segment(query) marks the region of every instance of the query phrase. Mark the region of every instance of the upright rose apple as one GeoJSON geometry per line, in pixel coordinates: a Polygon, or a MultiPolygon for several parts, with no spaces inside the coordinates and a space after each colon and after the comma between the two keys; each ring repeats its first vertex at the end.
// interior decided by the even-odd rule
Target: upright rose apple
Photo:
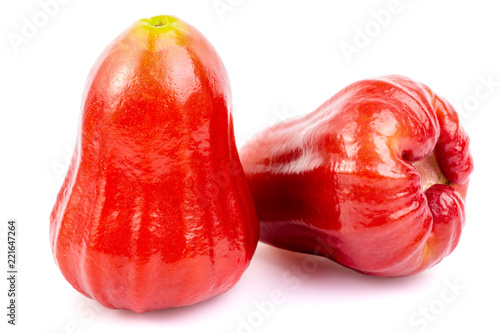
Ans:
{"type": "Polygon", "coordinates": [[[139,312],[192,304],[226,292],[236,283],[250,262],[258,241],[258,225],[254,208],[234,141],[229,80],[221,60],[209,42],[193,27],[175,17],[159,16],[137,22],[110,44],[91,71],[86,89],[76,149],[67,175],[51,214],[50,236],[54,257],[62,273],[76,290],[108,307],[128,309],[139,312]],[[207,189],[211,190],[209,196],[200,197],[207,189]]]}
{"type": "Polygon", "coordinates": [[[304,117],[279,124],[265,130],[243,147],[240,154],[260,220],[261,240],[282,248],[325,256],[363,273],[384,276],[398,276],[415,274],[438,263],[457,246],[465,220],[464,203],[470,174],[473,168],[468,136],[459,124],[458,115],[450,104],[432,92],[428,87],[401,76],[390,76],[377,79],[360,81],[346,87],[313,112],[304,117]]]}

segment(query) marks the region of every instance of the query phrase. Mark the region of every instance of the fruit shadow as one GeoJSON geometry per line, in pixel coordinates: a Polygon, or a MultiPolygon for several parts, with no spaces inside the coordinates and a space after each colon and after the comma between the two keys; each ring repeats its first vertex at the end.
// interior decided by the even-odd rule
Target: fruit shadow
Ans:
{"type": "Polygon", "coordinates": [[[302,289],[308,290],[304,294],[315,297],[328,298],[330,294],[332,298],[367,299],[380,296],[385,298],[389,294],[396,294],[411,289],[420,290],[432,287],[432,269],[416,275],[404,277],[383,277],[366,275],[341,265],[329,259],[323,257],[281,249],[259,243],[260,248],[257,260],[265,262],[266,266],[272,266],[280,270],[274,272],[282,275],[280,281],[285,282],[281,288],[286,289],[287,281],[290,291],[302,289]]]}
{"type": "Polygon", "coordinates": [[[230,293],[236,289],[255,290],[255,286],[261,286],[265,289],[273,288],[282,290],[285,295],[300,294],[300,298],[322,299],[327,301],[340,299],[353,301],[387,297],[388,295],[406,293],[409,289],[420,290],[432,287],[433,274],[428,271],[410,277],[379,277],[366,275],[343,266],[325,258],[308,254],[299,253],[273,247],[259,242],[258,247],[249,269],[235,287],[227,293],[193,305],[153,311],[137,314],[127,310],[112,310],[103,308],[107,315],[126,322],[145,322],[167,323],[174,326],[183,325],[193,320],[203,320],[220,314],[234,299],[228,299],[230,293]]]}
{"type": "Polygon", "coordinates": [[[193,320],[193,318],[198,318],[205,317],[211,313],[215,309],[220,309],[220,303],[224,302],[222,295],[220,295],[193,305],[178,307],[174,307],[160,310],[156,310],[143,313],[135,313],[129,310],[118,309],[109,309],[102,307],[103,311],[107,312],[105,316],[110,317],[116,317],[112,320],[118,320],[125,322],[135,323],[140,322],[167,323],[172,324],[172,329],[176,326],[185,324],[193,320]]]}

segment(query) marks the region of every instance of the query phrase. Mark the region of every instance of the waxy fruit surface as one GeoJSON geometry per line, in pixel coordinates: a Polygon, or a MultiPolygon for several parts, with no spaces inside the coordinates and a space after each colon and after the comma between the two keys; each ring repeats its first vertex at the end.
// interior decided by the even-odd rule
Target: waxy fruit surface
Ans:
{"type": "Polygon", "coordinates": [[[363,273],[382,276],[405,276],[420,272],[438,263],[457,246],[465,222],[464,201],[473,165],[469,147],[469,138],[460,125],[458,115],[451,105],[424,85],[402,76],[393,75],[354,83],[343,89],[310,114],[278,124],[263,131],[250,140],[240,151],[241,159],[255,203],[260,222],[261,240],[281,248],[324,256],[363,273]]]}
{"type": "Polygon", "coordinates": [[[248,265],[256,247],[259,236],[258,221],[235,145],[231,109],[231,94],[227,74],[219,56],[207,40],[193,27],[175,17],[159,16],[138,21],[108,46],[91,70],[85,91],[77,143],[73,158],[50,218],[50,237],[54,258],[64,276],[76,290],[110,308],[120,308],[139,312],[193,304],[228,291],[238,280],[248,265]]]}

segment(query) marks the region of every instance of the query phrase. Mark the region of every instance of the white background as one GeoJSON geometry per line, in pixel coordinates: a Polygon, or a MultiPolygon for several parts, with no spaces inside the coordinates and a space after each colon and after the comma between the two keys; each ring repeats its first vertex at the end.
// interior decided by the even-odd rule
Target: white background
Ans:
{"type": "Polygon", "coordinates": [[[18,219],[19,237],[18,327],[6,325],[7,284],[4,277],[0,286],[1,330],[25,332],[371,332],[500,332],[498,270],[500,223],[499,208],[500,78],[499,10],[491,0],[460,1],[400,0],[395,12],[381,24],[376,21],[374,14],[391,8],[391,0],[333,1],[223,0],[218,2],[231,7],[221,14],[214,8],[215,0],[193,1],[126,1],[66,0],[45,23],[42,6],[36,0],[2,1],[0,8],[0,150],[0,174],[1,268],[6,271],[6,223],[9,218],[18,219]],[[393,73],[402,74],[424,83],[462,110],[462,124],[470,135],[475,166],[467,202],[467,223],[457,250],[437,266],[417,276],[397,279],[374,278],[358,274],[331,262],[281,250],[260,244],[249,268],[235,287],[224,295],[194,306],[153,312],[139,315],[126,311],[106,309],[80,295],[65,281],[53,261],[48,239],[49,216],[75,141],[83,86],[90,68],[106,45],[137,19],[161,14],[175,15],[198,28],[214,45],[226,65],[232,84],[236,138],[239,147],[254,133],[282,119],[310,112],[344,86],[356,80],[393,73]],[[26,21],[38,23],[40,29],[15,48],[7,36],[22,35],[26,21]],[[341,45],[351,44],[359,50],[348,59],[341,50],[341,45]],[[269,305],[272,291],[284,294],[281,304],[269,305]],[[366,28],[371,36],[363,41],[359,31],[366,28]]]}

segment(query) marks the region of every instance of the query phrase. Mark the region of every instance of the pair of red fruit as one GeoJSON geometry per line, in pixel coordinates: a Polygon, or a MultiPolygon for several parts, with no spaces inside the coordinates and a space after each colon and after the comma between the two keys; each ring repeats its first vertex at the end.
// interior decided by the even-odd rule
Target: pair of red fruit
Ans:
{"type": "Polygon", "coordinates": [[[286,249],[324,256],[362,273],[381,276],[404,276],[418,273],[438,263],[456,247],[465,221],[464,204],[469,177],[473,168],[468,139],[452,106],[423,85],[401,76],[391,76],[356,82],[343,89],[313,112],[303,117],[278,124],[259,133],[238,152],[234,141],[229,81],[221,60],[210,44],[196,29],[174,17],[159,16],[138,21],[107,47],[91,71],[86,88],[77,143],[71,164],[51,215],[50,234],[54,258],[66,279],[80,292],[107,307],[128,309],[139,312],[193,304],[228,291],[238,280],[253,256],[258,240],[286,249]]]}

